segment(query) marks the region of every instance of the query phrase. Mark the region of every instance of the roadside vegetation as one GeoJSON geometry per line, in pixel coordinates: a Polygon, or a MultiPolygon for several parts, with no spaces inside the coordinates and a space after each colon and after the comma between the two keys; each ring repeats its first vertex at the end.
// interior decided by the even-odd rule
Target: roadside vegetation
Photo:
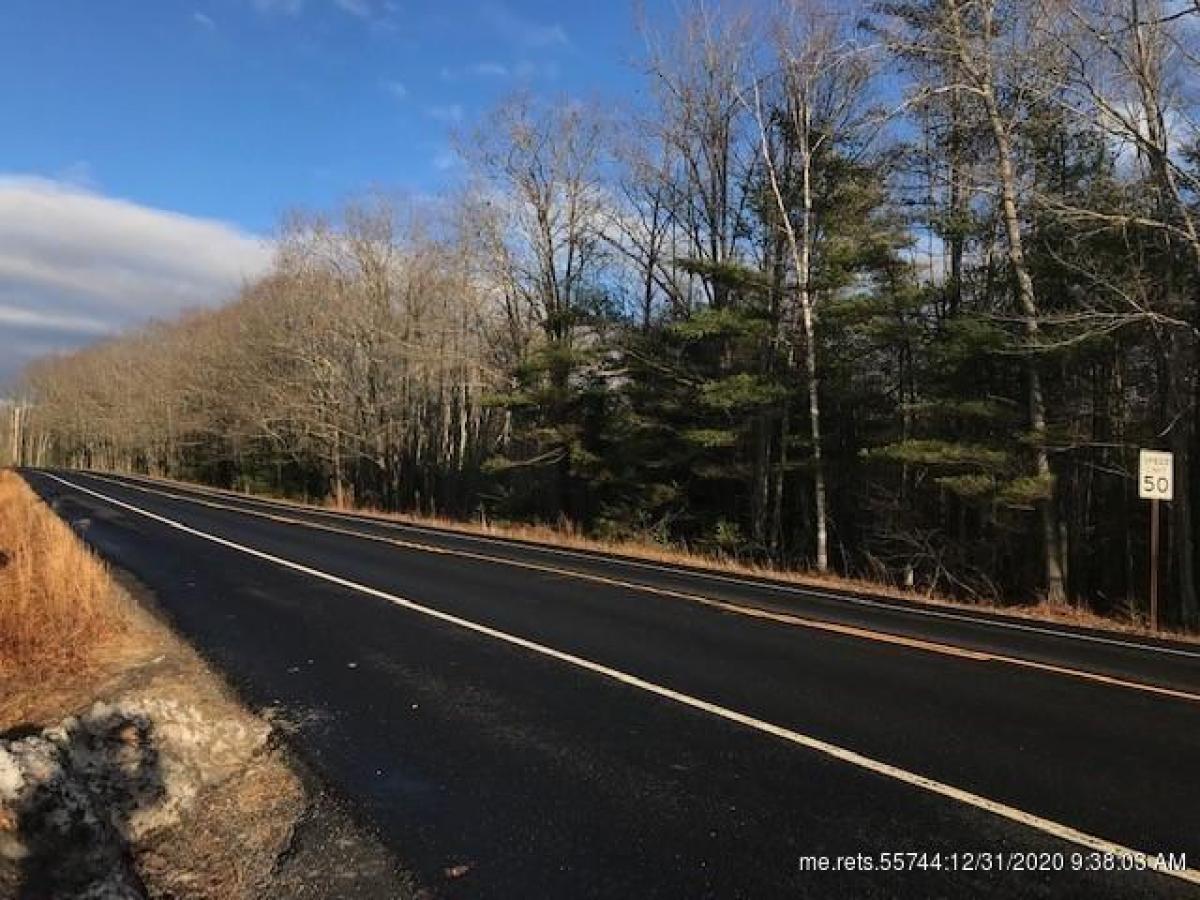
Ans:
{"type": "Polygon", "coordinates": [[[1200,8],[1151,0],[925,0],[857,6],[824,0],[780,0],[757,4],[687,3],[640,41],[644,91],[594,104],[514,94],[462,134],[462,181],[431,201],[374,193],[332,210],[297,212],[282,222],[274,270],[219,310],[195,314],[29,367],[1,445],[24,462],[138,471],[215,485],[464,520],[526,523],[597,541],[682,549],[736,564],[911,587],[919,594],[1138,622],[1147,608],[1149,510],[1135,483],[1139,447],[1174,452],[1177,495],[1163,512],[1162,619],[1173,628],[1200,629],[1200,413],[1200,156],[1197,145],[1200,8]]]}
{"type": "MultiPolygon", "coordinates": [[[[1200,633],[1171,627],[1152,632],[1145,617],[1133,609],[1121,614],[1101,615],[1081,605],[1055,605],[1044,601],[1019,605],[992,601],[966,601],[949,593],[916,588],[888,579],[886,575],[873,579],[782,568],[767,562],[754,562],[689,547],[628,538],[604,538],[586,534],[569,521],[553,525],[491,520],[468,520],[441,516],[393,512],[375,507],[334,501],[328,498],[316,505],[327,510],[461,533],[628,557],[632,559],[700,569],[721,574],[750,577],[852,595],[882,596],[909,603],[925,604],[969,610],[982,608],[1010,616],[1141,635],[1166,635],[1183,641],[1200,641],[1200,633]]],[[[252,496],[302,508],[313,508],[314,503],[268,491],[223,490],[233,496],[252,496]]],[[[165,478],[156,478],[165,486],[187,483],[165,478]]]]}
{"type": "Polygon", "coordinates": [[[475,522],[444,517],[389,513],[375,509],[354,510],[389,519],[465,533],[618,555],[640,560],[701,569],[717,573],[750,577],[853,595],[882,596],[905,602],[971,609],[981,608],[1017,617],[1146,635],[1167,633],[1172,637],[1184,640],[1200,640],[1200,636],[1193,631],[1170,627],[1152,632],[1144,615],[1137,609],[1112,610],[1106,615],[1098,614],[1084,605],[1050,603],[1044,597],[1032,602],[1017,604],[998,598],[981,598],[967,600],[948,591],[908,587],[883,571],[874,578],[780,567],[768,561],[757,562],[717,553],[689,550],[686,546],[661,544],[626,538],[606,539],[587,535],[569,523],[558,526],[502,522],[475,522]]]}
{"type": "Polygon", "coordinates": [[[16,473],[0,470],[0,675],[13,686],[17,675],[34,681],[50,673],[65,679],[87,671],[104,644],[127,628],[128,610],[124,596],[112,582],[104,564],[72,533],[71,529],[42,502],[16,473]]]}
{"type": "Polygon", "coordinates": [[[306,896],[313,885],[328,884],[333,895],[414,897],[411,881],[382,846],[347,818],[281,743],[273,725],[243,706],[214,672],[153,613],[153,601],[142,588],[123,584],[14,472],[0,470],[0,900],[34,897],[173,897],[182,900],[246,900],[267,896],[306,896]],[[301,823],[319,817],[338,839],[328,844],[298,836],[301,823]]]}

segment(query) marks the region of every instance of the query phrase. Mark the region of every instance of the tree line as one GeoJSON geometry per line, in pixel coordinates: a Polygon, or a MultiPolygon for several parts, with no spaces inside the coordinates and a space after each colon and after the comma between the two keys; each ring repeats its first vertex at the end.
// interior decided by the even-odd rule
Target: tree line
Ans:
{"type": "Polygon", "coordinates": [[[452,191],[421,203],[376,191],[328,212],[294,214],[281,224],[273,270],[227,305],[31,365],[4,443],[30,462],[138,470],[225,485],[436,514],[569,524],[592,534],[669,543],[769,564],[842,572],[978,599],[1074,603],[1104,614],[1139,616],[1147,573],[1148,506],[1136,497],[1137,448],[1173,450],[1177,493],[1168,508],[1163,578],[1169,622],[1200,626],[1196,589],[1200,157],[1193,126],[1198,8],[1165,0],[911,0],[852,10],[831,0],[783,0],[746,10],[707,3],[682,10],[669,26],[643,26],[645,91],[636,99],[595,104],[513,95],[460,137],[465,175],[452,191]]]}

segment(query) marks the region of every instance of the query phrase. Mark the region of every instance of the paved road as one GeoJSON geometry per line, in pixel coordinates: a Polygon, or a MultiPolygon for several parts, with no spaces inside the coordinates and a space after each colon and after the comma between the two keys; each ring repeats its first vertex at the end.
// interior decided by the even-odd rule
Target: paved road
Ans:
{"type": "Polygon", "coordinates": [[[30,483],[102,553],[151,587],[180,631],[224,671],[247,700],[286,721],[299,751],[439,896],[551,897],[1198,896],[1197,873],[1070,871],[1076,864],[1122,867],[1118,849],[1181,854],[1200,869],[1200,647],[858,598],[409,526],[140,479],[65,472],[25,472],[30,483]],[[942,870],[881,871],[889,852],[923,853],[942,870]],[[838,856],[853,857],[854,871],[811,871],[838,856]]]}

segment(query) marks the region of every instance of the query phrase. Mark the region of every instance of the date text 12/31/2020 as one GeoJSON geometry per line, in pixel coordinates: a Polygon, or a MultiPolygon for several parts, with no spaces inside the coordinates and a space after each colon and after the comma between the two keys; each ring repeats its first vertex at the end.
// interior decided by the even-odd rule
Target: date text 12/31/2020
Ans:
{"type": "Polygon", "coordinates": [[[1035,851],[985,851],[900,851],[838,855],[806,855],[798,858],[798,868],[803,872],[945,872],[966,871],[1007,873],[1020,872],[1103,872],[1182,871],[1187,869],[1186,853],[1116,853],[1096,851],[1057,852],[1035,851]]]}

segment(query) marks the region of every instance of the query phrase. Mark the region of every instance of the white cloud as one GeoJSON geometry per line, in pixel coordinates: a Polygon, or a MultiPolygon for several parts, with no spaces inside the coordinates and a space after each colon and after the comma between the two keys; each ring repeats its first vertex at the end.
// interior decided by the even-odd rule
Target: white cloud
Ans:
{"type": "Polygon", "coordinates": [[[439,172],[446,172],[457,168],[461,163],[459,156],[452,150],[445,148],[437,150],[432,161],[433,168],[439,172]]]}
{"type": "Polygon", "coordinates": [[[271,14],[279,14],[293,16],[298,14],[302,11],[304,0],[252,0],[252,4],[260,13],[271,14]]]}
{"type": "Polygon", "coordinates": [[[15,369],[47,346],[67,349],[155,318],[168,318],[190,308],[214,305],[230,298],[244,281],[262,275],[270,264],[272,250],[267,243],[228,224],[151,208],[97,193],[74,184],[42,178],[0,175],[0,327],[0,378],[12,375],[15,369]]]}
{"type": "Polygon", "coordinates": [[[383,88],[397,100],[402,100],[406,99],[409,93],[407,87],[403,83],[396,81],[384,81],[383,88]]]}
{"type": "Polygon", "coordinates": [[[528,60],[523,60],[514,67],[513,73],[516,78],[522,80],[529,80],[537,78],[543,78],[549,81],[556,81],[560,72],[559,65],[553,61],[535,62],[528,60]]]}
{"type": "Polygon", "coordinates": [[[513,78],[519,81],[528,81],[539,79],[554,81],[558,79],[560,72],[560,65],[554,60],[535,61],[528,59],[522,59],[510,65],[492,61],[483,61],[459,67],[446,66],[441,68],[440,77],[445,82],[458,82],[468,79],[498,79],[513,78]]]}
{"type": "Polygon", "coordinates": [[[464,110],[461,104],[449,104],[430,107],[427,111],[429,116],[437,121],[449,124],[458,124],[464,119],[464,110]]]}
{"type": "Polygon", "coordinates": [[[79,188],[90,189],[95,187],[96,183],[92,166],[87,160],[76,160],[60,170],[54,176],[55,180],[60,181],[79,188]]]}
{"type": "Polygon", "coordinates": [[[511,74],[509,67],[503,64],[492,61],[483,61],[460,67],[443,67],[440,73],[443,80],[448,81],[458,81],[462,79],[471,77],[484,78],[504,78],[511,74]]]}
{"type": "MultiPolygon", "coordinates": [[[[397,5],[389,1],[378,5],[374,0],[331,0],[332,6],[347,14],[366,20],[373,20],[374,24],[387,24],[383,21],[398,11],[397,5]]],[[[305,0],[250,0],[253,7],[262,14],[275,14],[289,16],[297,16],[305,9],[305,0]]]]}
{"type": "Polygon", "coordinates": [[[200,11],[194,11],[191,17],[193,22],[199,26],[208,30],[216,30],[216,23],[211,17],[200,11]]]}
{"type": "Polygon", "coordinates": [[[367,0],[334,0],[334,3],[338,8],[347,13],[362,18],[369,18],[373,13],[372,5],[367,0]]]}
{"type": "Polygon", "coordinates": [[[484,19],[496,32],[499,36],[513,44],[529,48],[544,48],[569,45],[570,41],[564,27],[557,23],[539,23],[519,15],[503,2],[490,2],[483,9],[484,19]]]}
{"type": "Polygon", "coordinates": [[[112,325],[101,320],[85,316],[63,315],[9,306],[0,304],[0,325],[21,328],[29,328],[47,332],[65,332],[70,334],[93,335],[105,335],[114,332],[112,325]]]}
{"type": "Polygon", "coordinates": [[[502,64],[488,61],[482,61],[474,64],[468,67],[468,71],[472,74],[482,77],[506,77],[509,73],[508,68],[502,64]]]}
{"type": "MultiPolygon", "coordinates": [[[[1109,101],[1109,109],[1099,109],[1093,118],[1108,134],[1110,147],[1113,151],[1117,173],[1126,178],[1139,177],[1145,174],[1146,161],[1143,144],[1152,138],[1144,108],[1134,100],[1109,101]]],[[[1163,110],[1164,140],[1168,156],[1180,163],[1184,148],[1192,145],[1196,136],[1196,125],[1178,109],[1168,107],[1163,110]]]]}

